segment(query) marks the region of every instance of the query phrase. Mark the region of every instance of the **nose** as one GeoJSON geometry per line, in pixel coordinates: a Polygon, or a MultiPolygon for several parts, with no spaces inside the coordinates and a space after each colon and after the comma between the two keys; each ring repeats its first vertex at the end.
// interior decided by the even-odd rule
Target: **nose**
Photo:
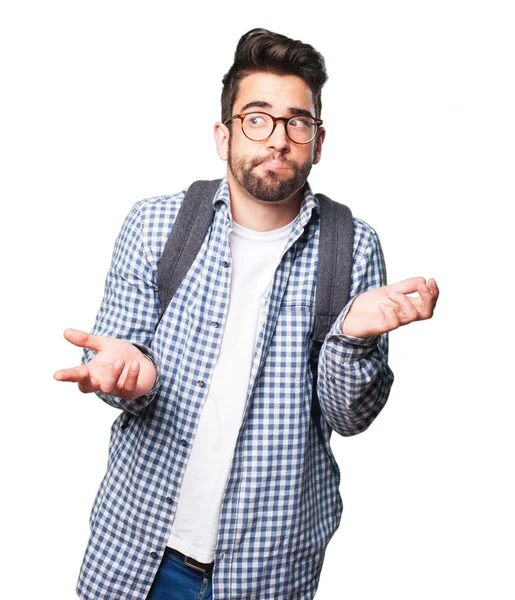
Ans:
{"type": "Polygon", "coordinates": [[[268,148],[273,148],[278,151],[283,151],[289,148],[290,141],[286,133],[286,123],[283,121],[277,121],[274,129],[271,135],[266,141],[268,148]]]}

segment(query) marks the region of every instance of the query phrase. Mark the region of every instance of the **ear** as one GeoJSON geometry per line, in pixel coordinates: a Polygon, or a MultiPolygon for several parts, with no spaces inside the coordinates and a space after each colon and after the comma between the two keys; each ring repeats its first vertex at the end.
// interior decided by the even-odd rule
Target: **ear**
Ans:
{"type": "Polygon", "coordinates": [[[228,127],[221,122],[217,122],[214,126],[214,132],[215,142],[217,147],[217,151],[219,156],[221,160],[227,160],[228,156],[228,150],[230,134],[228,127]]]}
{"type": "Polygon", "coordinates": [[[326,131],[324,127],[320,127],[315,140],[315,144],[313,164],[316,164],[321,160],[322,146],[325,139],[326,131]]]}

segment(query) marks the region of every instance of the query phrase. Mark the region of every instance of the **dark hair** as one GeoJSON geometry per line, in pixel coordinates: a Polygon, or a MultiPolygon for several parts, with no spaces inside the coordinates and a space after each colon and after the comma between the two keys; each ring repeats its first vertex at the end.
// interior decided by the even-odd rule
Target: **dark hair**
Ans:
{"type": "Polygon", "coordinates": [[[221,111],[222,123],[232,116],[231,112],[238,93],[240,81],[246,76],[254,72],[271,72],[281,75],[295,75],[300,77],[308,84],[312,91],[316,117],[320,118],[322,105],[321,98],[321,90],[328,78],[323,56],[310,45],[262,28],[256,28],[249,31],[240,38],[235,52],[234,63],[222,79],[223,87],[221,99],[221,111]]]}

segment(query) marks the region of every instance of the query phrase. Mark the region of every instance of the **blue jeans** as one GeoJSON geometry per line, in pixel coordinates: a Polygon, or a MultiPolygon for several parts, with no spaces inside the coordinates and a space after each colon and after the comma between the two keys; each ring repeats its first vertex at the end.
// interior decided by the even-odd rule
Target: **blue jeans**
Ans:
{"type": "Polygon", "coordinates": [[[212,600],[212,573],[203,573],[192,568],[184,564],[178,557],[165,553],[149,593],[147,600],[212,600]]]}

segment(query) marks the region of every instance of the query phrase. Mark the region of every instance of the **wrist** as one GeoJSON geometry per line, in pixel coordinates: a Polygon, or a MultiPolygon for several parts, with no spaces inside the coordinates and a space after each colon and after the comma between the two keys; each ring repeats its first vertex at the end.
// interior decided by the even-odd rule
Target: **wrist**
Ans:
{"type": "Polygon", "coordinates": [[[156,356],[153,351],[148,348],[148,347],[138,343],[133,343],[133,345],[146,359],[140,361],[140,376],[142,379],[142,387],[147,390],[142,396],[146,396],[154,394],[159,386],[160,372],[160,366],[156,356]]]}

